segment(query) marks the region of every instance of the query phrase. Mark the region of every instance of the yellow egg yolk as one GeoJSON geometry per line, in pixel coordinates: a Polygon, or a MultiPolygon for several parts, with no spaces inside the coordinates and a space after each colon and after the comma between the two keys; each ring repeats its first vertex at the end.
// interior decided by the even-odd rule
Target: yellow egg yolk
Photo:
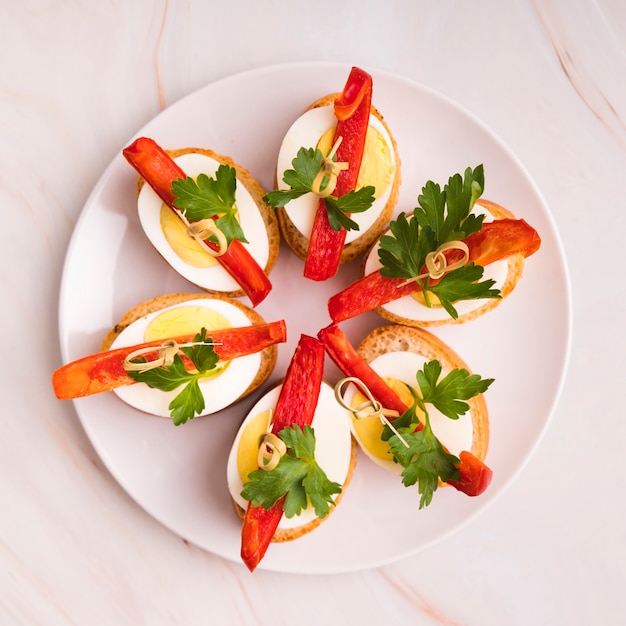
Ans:
{"type": "Polygon", "coordinates": [[[423,293],[420,289],[411,293],[410,296],[416,301],[424,306],[428,306],[432,308],[442,308],[441,302],[437,295],[431,292],[428,293],[428,305],[423,293]]]}
{"type": "MultiPolygon", "coordinates": [[[[156,341],[163,341],[169,338],[187,335],[193,335],[199,333],[203,327],[207,330],[207,337],[210,337],[210,330],[224,329],[232,326],[229,320],[222,314],[206,307],[194,305],[188,305],[166,310],[153,318],[148,324],[144,332],[144,338],[145,342],[156,341]]],[[[218,361],[215,367],[207,372],[203,377],[213,378],[223,373],[231,361],[218,361]]]]}
{"type": "Polygon", "coordinates": [[[211,330],[230,328],[232,326],[229,320],[222,314],[212,309],[203,306],[193,305],[183,305],[164,311],[153,318],[147,326],[144,332],[144,338],[146,342],[166,339],[179,336],[198,333],[203,327],[207,329],[208,337],[211,330]]]}
{"type": "Polygon", "coordinates": [[[210,254],[192,237],[187,232],[187,228],[180,218],[166,205],[162,203],[160,214],[160,223],[164,236],[170,246],[180,259],[189,265],[201,268],[212,267],[218,263],[215,257],[210,254]]]}
{"type": "Polygon", "coordinates": [[[257,462],[260,437],[268,430],[272,414],[271,410],[267,410],[261,412],[250,419],[243,430],[241,434],[237,451],[237,466],[240,477],[243,483],[247,482],[249,473],[259,468],[257,462]]]}
{"type": "MultiPolygon", "coordinates": [[[[357,182],[356,189],[370,185],[375,188],[375,198],[380,197],[391,183],[393,176],[393,166],[389,147],[380,133],[370,125],[367,130],[365,148],[357,182]]],[[[316,147],[326,156],[331,150],[335,132],[335,128],[329,128],[322,136],[316,147]]]]}
{"type": "MultiPolygon", "coordinates": [[[[390,451],[388,443],[382,440],[381,436],[384,428],[384,424],[378,416],[361,418],[360,419],[352,416],[353,425],[361,445],[373,456],[384,461],[393,461],[393,456],[390,451]]],[[[399,380],[391,378],[385,378],[385,382],[396,392],[403,402],[408,407],[412,406],[413,402],[413,397],[407,385],[399,380]]],[[[361,392],[357,392],[354,396],[351,402],[351,407],[356,408],[368,400],[361,392]]]]}

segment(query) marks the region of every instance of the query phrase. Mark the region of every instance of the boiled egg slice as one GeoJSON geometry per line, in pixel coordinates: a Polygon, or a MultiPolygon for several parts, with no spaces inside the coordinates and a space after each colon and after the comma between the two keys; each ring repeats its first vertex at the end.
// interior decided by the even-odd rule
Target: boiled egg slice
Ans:
{"type": "MultiPolygon", "coordinates": [[[[227,301],[200,298],[171,306],[149,314],[133,322],[118,335],[112,344],[111,349],[200,332],[202,327],[207,328],[207,336],[210,337],[211,331],[224,328],[250,326],[251,322],[243,311],[227,301]]],[[[254,380],[261,364],[260,352],[243,356],[228,362],[218,364],[214,372],[198,384],[205,400],[205,409],[201,415],[212,414],[228,406],[240,398],[254,380]]],[[[180,393],[181,388],[166,392],[148,387],[145,383],[136,383],[114,389],[119,398],[134,408],[156,416],[170,417],[169,403],[180,393]]]]}
{"type": "MultiPolygon", "coordinates": [[[[380,307],[393,315],[409,320],[421,320],[425,322],[451,321],[450,315],[441,305],[433,304],[430,308],[424,304],[421,293],[414,293],[385,304],[380,307]]],[[[508,272],[508,260],[502,260],[490,264],[484,267],[482,280],[495,280],[493,288],[501,290],[507,278],[508,272]]],[[[473,300],[463,300],[453,303],[460,317],[476,310],[485,305],[490,300],[484,299],[477,299],[473,300]]],[[[363,267],[363,274],[367,275],[382,268],[378,257],[379,243],[376,243],[369,252],[363,267]]],[[[483,206],[478,202],[475,206],[473,212],[478,215],[485,215],[485,221],[490,221],[494,219],[493,215],[483,206]]]]}
{"type": "MultiPolygon", "coordinates": [[[[330,480],[343,485],[348,481],[352,470],[352,444],[347,411],[336,402],[333,388],[323,381],[318,402],[311,425],[314,430],[316,441],[315,456],[319,465],[325,472],[330,480]]],[[[230,494],[235,503],[245,511],[249,503],[240,496],[246,478],[250,472],[258,468],[257,464],[259,437],[268,430],[269,420],[279,397],[281,385],[273,388],[258,401],[250,411],[236,434],[227,463],[227,481],[230,494]]],[[[294,529],[318,519],[311,505],[298,515],[291,518],[283,517],[277,529],[294,529]]]]}
{"type": "MultiPolygon", "coordinates": [[[[392,191],[392,183],[396,169],[396,161],[392,140],[387,130],[377,117],[370,115],[370,122],[357,188],[369,185],[375,186],[375,203],[365,212],[352,214],[351,218],[359,225],[359,230],[347,231],[345,244],[354,241],[372,226],[388,202],[392,191]]],[[[285,170],[292,169],[292,162],[300,148],[319,148],[325,156],[330,151],[337,121],[334,114],[333,105],[313,108],[307,111],[294,122],[287,132],[281,144],[277,161],[277,187],[282,190],[290,187],[282,180],[285,170]]],[[[284,208],[289,219],[301,234],[309,239],[311,233],[315,214],[319,204],[319,197],[312,193],[308,193],[287,203],[284,208]]]]}
{"type": "MultiPolygon", "coordinates": [[[[427,358],[419,354],[406,351],[383,353],[370,362],[370,366],[391,385],[409,407],[412,403],[412,397],[407,387],[416,388],[416,372],[424,367],[427,358]]],[[[399,474],[404,470],[401,465],[394,462],[387,443],[380,439],[384,425],[379,417],[371,417],[357,418],[351,415],[350,422],[352,433],[364,452],[373,462],[390,472],[399,474]]],[[[431,427],[435,435],[452,454],[458,455],[462,450],[472,450],[473,428],[471,409],[457,420],[451,420],[428,403],[427,408],[431,427]]],[[[349,385],[344,395],[344,401],[350,406],[357,407],[366,400],[354,385],[349,385]]]]}
{"type": "MultiPolygon", "coordinates": [[[[138,196],[138,214],[143,230],[151,243],[172,268],[186,279],[197,286],[211,291],[227,293],[238,291],[242,288],[211,255],[191,237],[186,234],[186,227],[171,209],[167,207],[149,185],[143,185],[138,196]]],[[[263,218],[253,197],[243,184],[237,180],[235,203],[240,223],[248,243],[243,244],[261,267],[266,267],[270,254],[270,246],[263,218]]],[[[188,176],[195,178],[202,173],[214,178],[220,162],[207,155],[192,152],[177,156],[174,160],[188,176]]]]}

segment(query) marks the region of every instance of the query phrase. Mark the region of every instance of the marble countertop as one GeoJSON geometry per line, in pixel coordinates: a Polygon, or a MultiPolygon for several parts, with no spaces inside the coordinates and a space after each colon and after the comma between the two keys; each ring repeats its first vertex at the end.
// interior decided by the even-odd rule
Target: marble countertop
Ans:
{"type": "MultiPolygon", "coordinates": [[[[344,1],[335,7],[283,0],[240,1],[32,2],[0,4],[0,195],[2,218],[0,257],[2,344],[0,468],[0,623],[8,625],[137,624],[316,624],[322,622],[445,625],[536,625],[618,624],[623,622],[626,543],[622,516],[626,492],[626,430],[620,388],[626,344],[622,321],[626,299],[622,254],[626,209],[623,188],[626,165],[626,24],[620,0],[519,0],[515,2],[344,1]],[[258,569],[253,575],[237,561],[223,559],[181,538],[144,510],[117,482],[87,436],[72,403],[55,400],[49,377],[62,362],[59,335],[59,295],[68,244],[85,203],[106,167],[135,133],[164,109],[206,85],[240,72],[290,62],[324,62],[357,65],[410,80],[456,102],[493,131],[510,149],[542,194],[560,238],[569,273],[572,330],[569,367],[547,430],[518,476],[496,500],[456,532],[421,551],[378,567],[334,574],[291,574],[258,569]]],[[[533,395],[533,372],[527,372],[523,393],[533,395]]]]}

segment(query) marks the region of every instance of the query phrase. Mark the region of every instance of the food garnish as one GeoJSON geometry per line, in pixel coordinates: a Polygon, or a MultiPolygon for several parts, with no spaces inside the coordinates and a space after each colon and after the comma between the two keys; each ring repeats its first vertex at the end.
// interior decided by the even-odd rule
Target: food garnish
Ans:
{"type": "MultiPolygon", "coordinates": [[[[304,431],[304,427],[311,424],[317,404],[322,381],[324,362],[324,346],[316,338],[305,335],[301,335],[287,370],[276,405],[272,421],[271,432],[277,434],[290,427],[297,425],[304,431]]],[[[245,515],[242,528],[241,558],[250,571],[254,570],[265,554],[273,536],[283,515],[286,496],[282,496],[269,509],[249,502],[245,515]]]]}
{"type": "MultiPolygon", "coordinates": [[[[337,197],[342,196],[355,189],[364,152],[371,109],[372,91],[372,77],[360,68],[352,67],[343,91],[334,104],[334,113],[338,121],[335,131],[333,145],[340,136],[342,140],[337,149],[337,161],[349,163],[349,167],[338,174],[335,191],[337,197]]],[[[314,281],[323,281],[335,275],[339,267],[347,231],[343,227],[336,231],[331,225],[324,199],[320,199],[319,205],[315,215],[304,267],[304,276],[314,281]]]]}
{"type": "Polygon", "coordinates": [[[429,505],[440,480],[446,482],[460,479],[459,459],[447,451],[432,431],[426,405],[431,404],[450,419],[456,420],[469,410],[469,405],[464,401],[486,391],[494,379],[485,379],[462,368],[452,370],[440,379],[442,370],[441,365],[436,359],[428,362],[415,374],[419,391],[409,387],[414,399],[414,404],[402,415],[393,422],[393,430],[386,424],[382,434],[382,439],[387,441],[396,460],[405,468],[402,473],[403,485],[408,486],[418,483],[418,490],[421,495],[419,508],[429,505]],[[423,419],[418,418],[418,409],[423,419]]]}
{"type": "Polygon", "coordinates": [[[336,188],[338,173],[347,168],[348,164],[340,170],[334,170],[332,166],[343,165],[334,160],[334,147],[326,158],[319,149],[301,147],[298,151],[297,155],[292,161],[293,169],[284,171],[283,180],[291,188],[282,190],[269,191],[264,198],[265,203],[275,208],[284,206],[290,201],[310,192],[319,196],[324,202],[330,227],[337,232],[343,228],[347,231],[352,230],[359,230],[359,226],[355,221],[350,219],[350,214],[367,211],[373,203],[375,190],[373,186],[366,186],[356,190],[352,189],[347,193],[339,197],[331,194],[336,188]]]}
{"type": "MultiPolygon", "coordinates": [[[[185,172],[178,166],[166,151],[150,138],[140,137],[122,151],[127,160],[158,195],[162,201],[180,216],[181,212],[175,204],[177,196],[173,190],[175,181],[188,179],[185,172]]],[[[216,257],[220,264],[238,284],[248,296],[254,307],[264,300],[271,290],[272,286],[268,277],[240,240],[234,237],[225,251],[222,243],[216,243],[210,236],[206,241],[206,245],[220,252],[216,257]]]]}
{"type": "Polygon", "coordinates": [[[418,205],[410,219],[403,212],[390,225],[390,235],[381,236],[378,254],[381,265],[380,274],[387,278],[402,278],[418,283],[427,306],[431,306],[429,293],[434,294],[452,318],[456,319],[458,314],[452,303],[462,300],[500,297],[499,289],[491,289],[496,281],[490,280],[479,282],[483,274],[483,267],[469,261],[469,249],[461,240],[481,229],[485,215],[476,215],[471,212],[484,187],[484,175],[482,165],[473,170],[466,168],[463,178],[459,173],[452,176],[442,190],[438,184],[428,180],[418,198],[418,205]],[[461,251],[461,258],[450,262],[447,257],[454,255],[454,251],[461,251]],[[450,255],[446,256],[445,251],[451,251],[450,255]]]}
{"type": "Polygon", "coordinates": [[[142,382],[150,387],[163,391],[172,391],[182,386],[182,390],[174,397],[168,406],[174,425],[180,425],[202,413],[205,407],[205,400],[199,385],[200,380],[216,375],[223,370],[223,367],[218,368],[219,356],[214,349],[212,339],[207,337],[207,329],[203,327],[199,333],[195,335],[192,342],[180,346],[180,350],[194,366],[194,371],[189,371],[178,353],[173,354],[170,362],[164,362],[155,367],[143,356],[127,359],[125,366],[129,376],[137,382],[142,382]]]}
{"type": "MultiPolygon", "coordinates": [[[[141,351],[145,356],[149,356],[148,348],[152,350],[153,355],[159,355],[162,348],[162,341],[154,341],[141,344],[118,348],[86,356],[66,364],[56,370],[52,377],[52,384],[57,399],[72,399],[111,390],[118,387],[135,383],[124,365],[129,356],[141,351]]],[[[283,319],[275,322],[233,328],[215,329],[210,332],[214,343],[213,348],[223,362],[260,351],[276,344],[286,341],[286,325],[283,319]]],[[[171,338],[178,344],[185,344],[194,340],[195,334],[171,338]]]]}
{"type": "Polygon", "coordinates": [[[350,285],[330,298],[327,306],[333,322],[343,321],[402,297],[420,292],[423,296],[426,306],[432,306],[431,297],[435,296],[453,320],[459,318],[454,303],[465,300],[501,297],[492,280],[481,281],[484,266],[518,253],[526,257],[537,251],[541,241],[536,231],[522,219],[499,219],[484,224],[484,215],[470,213],[482,193],[484,182],[483,166],[479,165],[474,170],[467,168],[463,174],[452,175],[442,190],[438,184],[428,180],[418,198],[418,205],[411,216],[403,212],[390,225],[390,234],[381,235],[378,254],[382,267],[350,285]]]}
{"type": "Polygon", "coordinates": [[[266,197],[268,203],[278,207],[311,190],[321,196],[316,209],[305,258],[304,276],[312,280],[323,281],[335,275],[340,265],[347,232],[358,228],[358,224],[349,218],[351,213],[366,210],[373,202],[374,186],[366,186],[364,191],[354,194],[357,184],[364,153],[371,112],[372,78],[368,73],[356,67],[352,67],[342,92],[334,101],[333,110],[336,124],[329,154],[325,158],[322,152],[312,148],[301,148],[292,162],[294,169],[286,171],[284,181],[292,188],[279,193],[271,192],[266,197]],[[349,199],[339,199],[350,193],[349,199]]]}
{"type": "MultiPolygon", "coordinates": [[[[252,506],[261,506],[267,510],[275,505],[278,500],[284,497],[283,511],[286,517],[290,518],[301,513],[308,505],[309,499],[317,516],[323,518],[329,513],[330,505],[334,503],[332,496],[341,493],[341,485],[328,479],[327,475],[315,460],[315,438],[314,429],[308,425],[294,425],[283,429],[277,435],[286,447],[276,466],[268,470],[264,465],[249,474],[241,494],[243,498],[251,502],[252,506]]],[[[265,447],[267,442],[263,441],[260,446],[265,447]]]]}
{"type": "Polygon", "coordinates": [[[248,243],[237,217],[237,212],[235,204],[235,195],[237,183],[235,168],[220,163],[214,178],[202,173],[195,179],[191,177],[181,178],[172,182],[172,191],[175,197],[173,204],[189,222],[199,223],[210,227],[209,219],[225,237],[228,246],[234,239],[248,243]]]}
{"type": "Polygon", "coordinates": [[[405,469],[402,476],[405,485],[413,484],[424,476],[424,483],[419,482],[418,488],[421,495],[420,508],[430,503],[439,478],[467,495],[479,495],[487,488],[491,480],[492,472],[487,466],[469,451],[461,451],[458,458],[447,453],[430,428],[424,403],[430,403],[453,420],[468,410],[464,401],[480,393],[494,381],[477,377],[462,369],[455,370],[439,381],[441,366],[438,361],[416,374],[422,396],[412,393],[414,400],[413,406],[409,407],[386,382],[357,352],[341,329],[334,323],[320,330],[318,336],[323,343],[329,356],[346,376],[356,378],[384,408],[394,411],[401,415],[397,419],[389,420],[393,427],[388,426],[384,431],[394,454],[405,469]],[[426,415],[424,425],[417,418],[416,409],[421,409],[426,415]],[[429,462],[435,462],[435,467],[428,467],[429,462]],[[426,458],[419,459],[420,453],[424,453],[426,458]]]}

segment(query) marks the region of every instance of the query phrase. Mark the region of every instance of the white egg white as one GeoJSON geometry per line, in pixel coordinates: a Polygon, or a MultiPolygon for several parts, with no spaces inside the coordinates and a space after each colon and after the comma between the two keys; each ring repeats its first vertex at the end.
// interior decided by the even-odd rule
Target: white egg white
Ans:
{"type": "MultiPolygon", "coordinates": [[[[261,364],[261,353],[255,353],[237,358],[232,360],[221,374],[213,379],[202,381],[199,385],[205,401],[205,409],[201,415],[210,415],[228,406],[238,399],[253,381],[261,364]]],[[[116,348],[144,343],[144,333],[147,326],[152,319],[166,310],[188,306],[202,306],[220,313],[230,321],[232,327],[250,326],[251,322],[241,310],[229,303],[221,300],[209,300],[201,298],[165,308],[147,315],[133,322],[117,336],[111,347],[116,348]]],[[[118,397],[131,406],[147,413],[164,417],[170,417],[169,405],[173,398],[180,392],[180,388],[170,392],[166,392],[151,388],[144,383],[137,383],[127,386],[114,389],[118,397]]]]}
{"type": "MultiPolygon", "coordinates": [[[[277,183],[278,189],[286,189],[290,188],[283,180],[283,173],[289,169],[293,169],[292,162],[300,148],[315,148],[321,137],[328,129],[336,125],[336,120],[332,106],[316,107],[307,111],[293,123],[287,132],[281,144],[277,161],[277,183]]],[[[312,193],[308,193],[290,202],[284,207],[287,215],[299,232],[308,238],[311,233],[315,214],[319,204],[319,198],[312,193]]],[[[359,230],[348,231],[346,237],[346,244],[352,242],[370,228],[383,210],[389,199],[392,187],[391,183],[366,212],[352,214],[351,218],[359,225],[359,230]]],[[[395,155],[390,136],[383,124],[375,116],[370,115],[370,126],[374,127],[382,136],[388,147],[393,167],[396,168],[395,155]]]]}
{"type": "MultiPolygon", "coordinates": [[[[149,185],[143,185],[138,197],[138,214],[143,230],[152,244],[172,268],[190,282],[204,289],[226,293],[239,290],[240,286],[219,263],[213,266],[201,268],[188,264],[178,256],[169,244],[163,232],[160,221],[162,201],[149,185]]],[[[268,261],[270,252],[265,224],[256,203],[244,185],[238,180],[236,190],[236,202],[240,223],[248,243],[244,244],[260,266],[265,267],[268,261]]],[[[186,174],[194,178],[203,173],[210,177],[214,177],[220,163],[206,155],[195,153],[189,153],[178,156],[174,160],[186,174]]]]}
{"type": "MultiPolygon", "coordinates": [[[[457,455],[464,450],[471,450],[473,437],[473,428],[471,410],[457,420],[450,419],[428,403],[427,408],[432,430],[445,447],[453,454],[457,455]]],[[[426,360],[421,354],[405,351],[385,353],[377,357],[370,362],[370,366],[382,377],[396,379],[414,388],[417,386],[416,379],[416,372],[423,368],[426,360]]],[[[390,472],[400,474],[403,468],[397,463],[381,459],[371,454],[363,445],[350,419],[352,432],[364,453],[375,463],[390,472]]],[[[349,405],[356,392],[355,385],[349,385],[344,396],[345,400],[349,405]]]]}
{"type": "MultiPolygon", "coordinates": [[[[385,304],[381,308],[396,316],[411,320],[421,320],[427,322],[434,322],[451,319],[446,310],[441,306],[427,307],[412,296],[408,295],[385,304]]],[[[490,264],[484,267],[483,278],[480,280],[495,280],[494,289],[502,289],[508,275],[508,263],[505,259],[490,264]]],[[[476,299],[474,300],[463,300],[453,304],[460,317],[483,306],[489,300],[485,299],[476,299]]],[[[379,245],[377,242],[369,252],[364,265],[364,274],[367,275],[382,268],[378,256],[379,245]]],[[[488,210],[477,204],[473,213],[486,215],[485,222],[494,219],[488,210]]]]}
{"type": "MultiPolygon", "coordinates": [[[[317,462],[331,480],[343,485],[348,475],[351,457],[351,439],[349,423],[349,413],[338,404],[335,398],[333,388],[326,383],[322,383],[318,402],[312,423],[316,440],[316,450],[315,455],[317,462]]],[[[243,422],[234,440],[227,463],[227,483],[232,498],[244,510],[249,503],[240,496],[243,486],[237,465],[237,453],[241,436],[248,422],[260,413],[275,408],[282,385],[273,388],[256,403],[243,422]]],[[[313,508],[309,506],[300,515],[289,518],[283,515],[278,529],[291,529],[307,524],[316,518],[313,508]]]]}

